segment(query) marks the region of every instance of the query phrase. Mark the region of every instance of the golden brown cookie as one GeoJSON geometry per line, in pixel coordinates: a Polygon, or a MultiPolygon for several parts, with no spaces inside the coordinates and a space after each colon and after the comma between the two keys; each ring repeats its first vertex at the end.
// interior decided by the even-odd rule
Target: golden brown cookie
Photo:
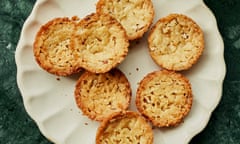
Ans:
{"type": "Polygon", "coordinates": [[[152,23],[152,21],[154,17],[154,12],[153,5],[151,0],[133,0],[135,1],[124,0],[118,1],[120,0],[99,0],[97,4],[96,9],[97,13],[106,13],[110,14],[118,20],[123,26],[126,29],[128,37],[129,40],[133,40],[142,37],[143,35],[148,29],[152,23]]]}
{"type": "Polygon", "coordinates": [[[126,32],[119,22],[114,18],[107,14],[98,14],[94,13],[87,16],[78,23],[76,27],[74,35],[71,41],[71,46],[75,49],[76,53],[75,53],[79,60],[78,61],[81,66],[85,69],[94,73],[104,73],[110,70],[115,67],[124,60],[128,52],[129,42],[126,35],[126,32]]]}
{"type": "Polygon", "coordinates": [[[80,70],[80,66],[76,63],[76,59],[73,55],[73,51],[70,47],[70,40],[74,30],[75,24],[78,19],[74,17],[70,19],[66,17],[62,17],[64,18],[55,18],[51,20],[42,26],[41,27],[38,32],[35,39],[33,47],[34,55],[37,62],[42,68],[50,73],[61,76],[66,76],[77,72],[80,70]]]}
{"type": "Polygon", "coordinates": [[[151,127],[145,119],[137,113],[135,112],[129,111],[125,111],[127,112],[121,112],[115,113],[103,121],[100,125],[97,131],[96,138],[96,144],[152,144],[153,142],[153,132],[151,127]]]}
{"type": "Polygon", "coordinates": [[[152,122],[154,126],[163,127],[175,126],[182,122],[184,118],[189,112],[191,108],[192,104],[192,98],[193,100],[191,86],[187,78],[180,74],[172,71],[162,70],[161,71],[157,71],[150,73],[141,81],[139,86],[137,90],[136,99],[136,105],[139,112],[152,122]]]}
{"type": "Polygon", "coordinates": [[[112,70],[106,73],[97,74],[86,71],[82,74],[77,82],[75,90],[75,99],[78,106],[82,111],[84,115],[87,115],[90,119],[100,121],[104,120],[107,117],[113,113],[116,112],[120,111],[125,110],[129,107],[131,96],[131,91],[130,84],[125,76],[120,70],[116,69],[112,69],[112,70]]]}
{"type": "Polygon", "coordinates": [[[203,32],[199,26],[190,18],[184,15],[180,14],[171,14],[158,20],[158,21],[152,28],[148,38],[149,50],[151,56],[156,63],[165,69],[178,71],[185,70],[189,69],[192,65],[196,63],[203,51],[204,47],[204,37],[203,32]]]}

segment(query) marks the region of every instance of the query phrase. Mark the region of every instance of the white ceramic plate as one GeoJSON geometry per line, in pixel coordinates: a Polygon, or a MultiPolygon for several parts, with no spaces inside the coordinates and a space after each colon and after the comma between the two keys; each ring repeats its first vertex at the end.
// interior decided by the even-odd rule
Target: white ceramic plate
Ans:
{"type": "MultiPolygon", "coordinates": [[[[32,46],[35,35],[41,25],[55,17],[72,16],[76,15],[82,18],[88,14],[95,11],[96,0],[38,0],[35,5],[32,12],[24,24],[18,46],[16,50],[17,78],[17,82],[22,95],[25,107],[30,116],[35,120],[41,132],[50,140],[55,143],[62,144],[77,144],[81,143],[88,144],[94,144],[96,130],[99,124],[98,122],[92,121],[85,117],[77,107],[74,100],[74,87],[79,75],[75,75],[70,77],[57,77],[42,70],[36,63],[33,55],[32,46]]],[[[223,42],[218,31],[215,18],[208,8],[204,4],[202,0],[153,0],[156,15],[155,16],[154,23],[160,18],[171,13],[183,13],[195,20],[203,30],[205,35],[205,50],[198,63],[189,70],[182,73],[191,80],[194,97],[193,106],[190,113],[181,125],[175,128],[165,129],[154,128],[154,144],[171,144],[176,143],[181,144],[185,144],[189,142],[193,136],[200,132],[206,125],[210,117],[212,112],[218,104],[221,97],[223,80],[225,75],[225,65],[223,55],[223,42]]],[[[126,59],[119,67],[126,75],[131,83],[133,93],[133,97],[130,109],[135,110],[134,98],[138,83],[147,73],[160,69],[149,56],[147,46],[146,35],[138,42],[132,45],[129,54],[126,59]]]]}

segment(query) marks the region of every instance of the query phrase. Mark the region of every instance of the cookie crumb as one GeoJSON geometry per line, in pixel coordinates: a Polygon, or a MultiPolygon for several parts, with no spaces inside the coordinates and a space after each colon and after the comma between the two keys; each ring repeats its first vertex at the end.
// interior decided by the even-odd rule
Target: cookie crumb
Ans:
{"type": "Polygon", "coordinates": [[[140,43],[140,40],[138,38],[135,42],[136,45],[140,43]]]}

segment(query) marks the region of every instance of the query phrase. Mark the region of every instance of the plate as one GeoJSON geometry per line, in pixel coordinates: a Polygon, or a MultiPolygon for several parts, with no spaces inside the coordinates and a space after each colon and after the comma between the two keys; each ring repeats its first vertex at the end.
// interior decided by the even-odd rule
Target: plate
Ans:
{"type": "MultiPolygon", "coordinates": [[[[95,134],[99,123],[88,119],[78,108],[75,103],[74,96],[74,87],[79,74],[68,77],[59,77],[48,73],[41,69],[36,62],[33,55],[32,45],[36,34],[41,25],[54,18],[66,16],[71,17],[76,15],[81,18],[95,11],[95,5],[98,0],[39,0],[36,3],[30,15],[24,24],[18,45],[16,50],[17,80],[18,85],[21,92],[26,110],[31,117],[37,124],[42,134],[54,143],[63,144],[77,144],[81,143],[90,144],[95,144],[95,134]]],[[[196,0],[192,1],[186,0],[152,0],[154,4],[155,14],[154,23],[160,18],[171,13],[181,13],[190,17],[198,23],[204,32],[205,38],[205,49],[203,54],[197,63],[190,70],[182,72],[191,82],[194,96],[193,105],[189,115],[185,118],[184,122],[177,127],[173,128],[154,128],[154,144],[167,144],[171,143],[186,144],[207,125],[212,112],[220,101],[222,92],[222,84],[226,72],[223,54],[224,48],[222,39],[219,33],[214,15],[211,12],[205,5],[202,0],[196,0]]],[[[131,84],[133,96],[130,109],[136,111],[134,101],[136,90],[139,82],[147,73],[161,69],[153,61],[148,53],[147,44],[147,32],[143,38],[132,42],[128,55],[124,61],[118,67],[125,73],[131,84]]]]}

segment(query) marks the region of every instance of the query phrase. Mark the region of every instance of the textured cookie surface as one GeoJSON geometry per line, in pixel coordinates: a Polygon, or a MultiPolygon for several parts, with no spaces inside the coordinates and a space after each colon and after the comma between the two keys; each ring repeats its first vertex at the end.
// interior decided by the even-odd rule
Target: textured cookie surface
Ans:
{"type": "Polygon", "coordinates": [[[120,0],[122,1],[116,0],[99,0],[97,4],[97,12],[100,13],[106,13],[110,14],[118,20],[123,26],[126,29],[128,37],[129,40],[133,40],[142,37],[142,36],[148,29],[152,22],[154,16],[154,12],[153,5],[151,0],[120,0]]]}
{"type": "Polygon", "coordinates": [[[90,119],[94,120],[101,121],[110,115],[114,112],[122,111],[127,109],[130,103],[131,96],[131,92],[130,85],[127,79],[123,73],[119,70],[118,69],[114,69],[106,73],[97,74],[85,71],[80,77],[76,85],[75,92],[75,96],[76,102],[79,108],[82,110],[83,114],[87,115],[90,119]]]}
{"type": "Polygon", "coordinates": [[[48,22],[44,25],[41,27],[36,36],[34,43],[34,55],[36,60],[41,67],[47,71],[53,74],[64,76],[72,74],[77,72],[80,70],[80,66],[76,63],[76,60],[73,55],[73,51],[70,47],[70,40],[74,30],[75,24],[75,20],[64,17],[65,18],[56,18],[48,22]]]}
{"type": "Polygon", "coordinates": [[[192,104],[192,93],[191,86],[189,82],[182,74],[176,73],[172,71],[163,70],[161,71],[157,71],[150,73],[141,81],[139,86],[137,90],[136,101],[136,105],[138,110],[156,126],[161,127],[165,127],[174,126],[178,125],[189,112],[191,108],[192,104]]]}
{"type": "Polygon", "coordinates": [[[152,144],[153,142],[153,134],[151,126],[147,123],[145,119],[135,112],[128,111],[126,112],[122,112],[116,113],[112,115],[102,122],[98,129],[96,137],[96,144],[152,144]]]}
{"type": "Polygon", "coordinates": [[[203,51],[204,47],[204,40],[203,33],[201,29],[193,20],[186,16],[181,14],[172,14],[160,19],[153,27],[148,38],[149,48],[150,54],[155,62],[162,67],[169,70],[173,70],[177,71],[189,69],[192,65],[196,63],[203,51]]]}
{"type": "Polygon", "coordinates": [[[128,52],[128,48],[129,44],[126,34],[126,32],[119,22],[114,18],[107,14],[96,14],[94,13],[87,16],[78,23],[73,37],[71,41],[71,46],[76,50],[76,55],[79,59],[78,61],[81,66],[85,69],[94,73],[103,73],[108,71],[115,67],[123,61],[128,52]]]}

